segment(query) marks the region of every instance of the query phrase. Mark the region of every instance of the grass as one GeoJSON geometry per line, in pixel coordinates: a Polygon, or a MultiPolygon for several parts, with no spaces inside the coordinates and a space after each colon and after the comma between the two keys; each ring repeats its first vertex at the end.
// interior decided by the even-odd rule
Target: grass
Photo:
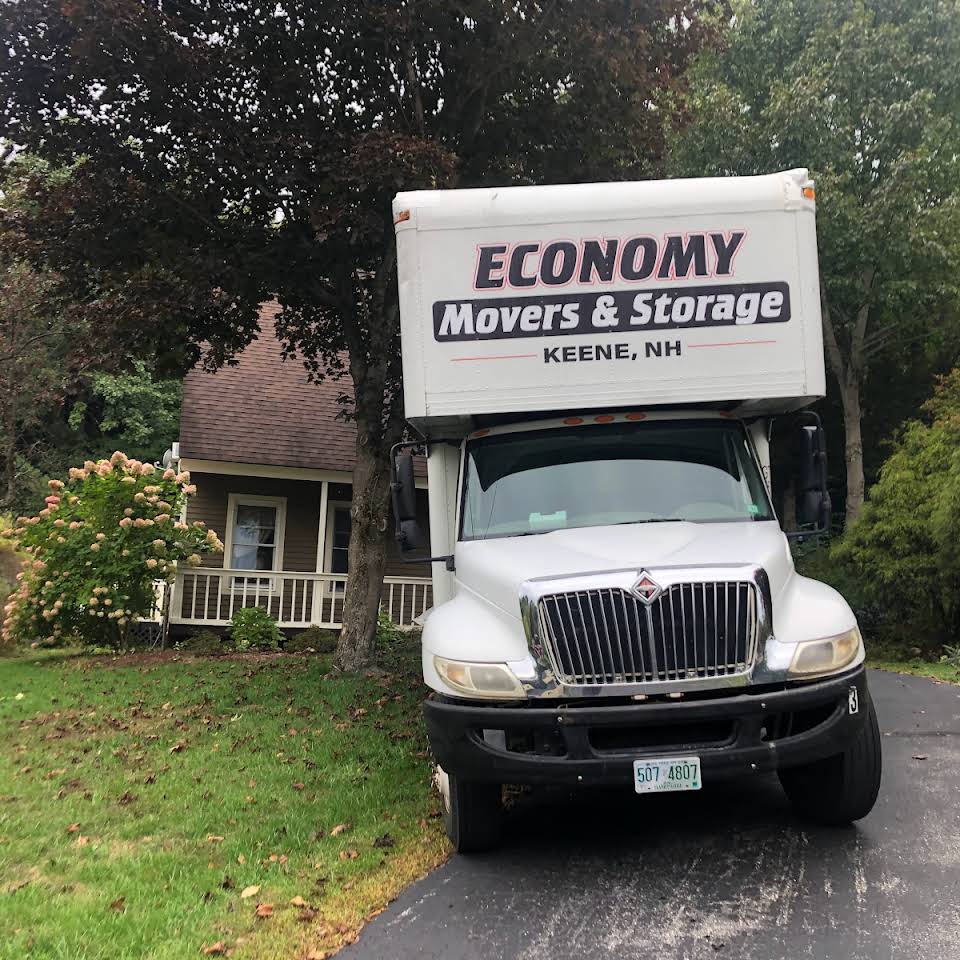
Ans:
{"type": "Polygon", "coordinates": [[[322,958],[355,936],[357,929],[409,883],[446,858],[419,713],[422,689],[414,646],[405,639],[383,655],[384,675],[332,676],[327,658],[280,656],[215,659],[144,655],[116,658],[38,655],[0,661],[0,952],[2,956],[70,960],[169,960],[202,955],[229,955],[241,960],[322,958]]]}
{"type": "Polygon", "coordinates": [[[955,663],[925,661],[918,658],[906,660],[880,659],[875,660],[869,659],[867,665],[872,668],[927,677],[942,681],[960,684],[960,667],[955,663]]]}

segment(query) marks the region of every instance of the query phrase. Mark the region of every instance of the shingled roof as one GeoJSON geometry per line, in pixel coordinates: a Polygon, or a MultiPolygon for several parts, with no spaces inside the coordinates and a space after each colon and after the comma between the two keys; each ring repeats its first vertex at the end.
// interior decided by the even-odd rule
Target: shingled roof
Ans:
{"type": "Polygon", "coordinates": [[[353,394],[350,378],[316,384],[309,383],[303,365],[295,359],[283,360],[273,325],[279,305],[265,304],[260,314],[260,335],[238,356],[238,363],[211,374],[196,368],[185,377],[180,430],[180,453],[181,457],[266,465],[352,471],[354,462],[355,429],[352,423],[336,419],[341,408],[336,399],[342,393],[353,394]]]}

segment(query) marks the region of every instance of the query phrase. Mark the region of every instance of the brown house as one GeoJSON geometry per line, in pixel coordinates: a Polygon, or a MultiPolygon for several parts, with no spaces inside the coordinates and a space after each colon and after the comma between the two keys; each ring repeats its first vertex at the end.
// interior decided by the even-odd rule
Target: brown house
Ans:
{"type": "MultiPolygon", "coordinates": [[[[238,363],[211,374],[195,368],[184,382],[180,438],[173,452],[181,470],[189,470],[198,492],[187,504],[187,521],[201,520],[216,531],[225,545],[224,554],[205,557],[204,566],[179,572],[170,604],[169,621],[174,630],[227,625],[238,608],[256,605],[266,608],[283,628],[298,629],[316,624],[337,629],[341,624],[350,531],[351,474],[354,461],[355,431],[351,423],[340,418],[339,394],[352,392],[349,379],[312,384],[297,359],[284,361],[274,331],[275,305],[266,305],[261,314],[259,336],[239,356],[238,363]]],[[[403,563],[389,532],[388,560],[381,607],[398,625],[409,625],[431,605],[430,565],[403,563]]],[[[420,493],[422,530],[427,531],[426,480],[420,493]]]]}

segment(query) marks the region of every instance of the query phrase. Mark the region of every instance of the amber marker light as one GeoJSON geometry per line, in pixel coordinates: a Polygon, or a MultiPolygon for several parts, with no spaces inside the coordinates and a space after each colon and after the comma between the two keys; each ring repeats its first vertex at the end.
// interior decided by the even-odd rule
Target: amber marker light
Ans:
{"type": "Polygon", "coordinates": [[[580,425],[584,422],[582,418],[574,417],[568,417],[563,420],[563,423],[567,425],[580,425]]]}
{"type": "Polygon", "coordinates": [[[815,201],[816,197],[816,192],[814,186],[806,186],[802,188],[802,194],[807,200],[815,201]]]}
{"type": "Polygon", "coordinates": [[[609,423],[614,421],[615,417],[612,415],[599,415],[594,418],[594,423],[609,423]]]}
{"type": "Polygon", "coordinates": [[[632,421],[638,421],[646,419],[646,414],[637,412],[627,413],[625,416],[626,419],[632,421]]]}

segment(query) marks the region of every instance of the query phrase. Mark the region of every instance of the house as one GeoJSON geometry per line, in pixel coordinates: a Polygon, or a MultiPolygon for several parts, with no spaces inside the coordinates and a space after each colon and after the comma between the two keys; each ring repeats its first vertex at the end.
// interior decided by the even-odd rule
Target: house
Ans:
{"type": "MultiPolygon", "coordinates": [[[[247,606],[262,605],[284,629],[299,629],[315,624],[331,628],[341,627],[350,533],[351,474],[354,463],[355,431],[352,423],[341,418],[338,396],[352,391],[349,379],[311,384],[300,361],[283,359],[273,326],[278,306],[270,303],[261,310],[259,336],[239,355],[237,364],[212,373],[196,368],[184,381],[180,437],[172,452],[198,489],[185,508],[187,522],[199,520],[217,532],[224,544],[224,554],[204,556],[202,567],[178,571],[169,606],[169,625],[177,634],[196,627],[226,627],[236,610],[247,606]]],[[[429,564],[403,562],[390,529],[384,533],[388,540],[388,558],[381,606],[398,625],[408,626],[432,604],[429,564]]],[[[428,532],[426,479],[418,493],[421,528],[428,532]]]]}

